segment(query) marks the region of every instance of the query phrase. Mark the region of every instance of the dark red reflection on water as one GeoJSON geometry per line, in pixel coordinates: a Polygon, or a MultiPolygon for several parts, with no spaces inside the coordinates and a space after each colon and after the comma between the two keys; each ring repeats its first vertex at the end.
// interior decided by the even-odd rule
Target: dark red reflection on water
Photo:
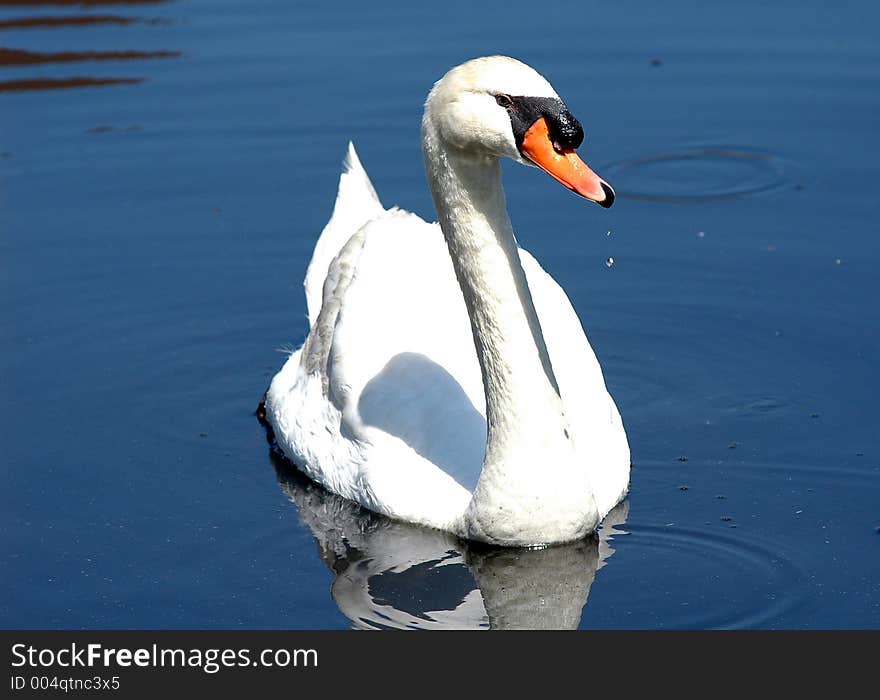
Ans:
{"type": "MultiPolygon", "coordinates": [[[[0,48],[0,70],[7,68],[19,69],[25,67],[51,64],[99,61],[140,61],[154,59],[179,58],[182,52],[170,50],[147,51],[143,50],[68,50],[45,52],[14,48],[0,48]]],[[[0,20],[0,30],[29,29],[69,29],[75,32],[97,25],[126,27],[136,24],[152,26],[169,25],[171,20],[163,18],[148,18],[118,14],[72,14],[68,16],[50,16],[44,15],[4,18],[0,20]]],[[[31,77],[16,76],[12,80],[0,80],[0,92],[12,92],[108,86],[141,83],[147,79],[142,76],[79,76],[49,77],[42,75],[31,77]]],[[[11,7],[41,8],[55,6],[72,7],[159,5],[170,0],[0,0],[0,7],[11,7]]]]}
{"type": "Polygon", "coordinates": [[[129,60],[179,57],[181,53],[172,51],[71,51],[47,53],[8,49],[0,49],[0,66],[14,66],[86,61],[129,60]]]}
{"type": "Polygon", "coordinates": [[[85,7],[92,6],[125,5],[155,5],[169,2],[171,0],[0,0],[0,6],[21,7],[64,6],[81,6],[85,7]]]}
{"type": "Polygon", "coordinates": [[[144,82],[145,78],[105,78],[73,77],[56,79],[50,78],[24,79],[20,80],[0,81],[0,92],[8,92],[42,90],[62,89],[133,84],[144,82]]]}
{"type": "Polygon", "coordinates": [[[7,20],[0,20],[0,30],[7,29],[25,29],[58,28],[97,25],[112,25],[125,26],[133,24],[161,25],[170,24],[169,20],[161,18],[131,17],[120,15],[74,15],[72,16],[40,16],[15,18],[7,20]]]}

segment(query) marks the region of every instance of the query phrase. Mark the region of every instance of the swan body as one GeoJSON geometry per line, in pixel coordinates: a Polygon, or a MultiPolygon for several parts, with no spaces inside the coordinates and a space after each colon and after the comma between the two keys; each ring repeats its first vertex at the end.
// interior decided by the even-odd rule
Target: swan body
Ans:
{"type": "Polygon", "coordinates": [[[565,147],[580,128],[546,80],[528,66],[504,56],[472,60],[452,70],[434,86],[426,104],[422,132],[427,174],[440,221],[431,225],[410,212],[384,208],[350,143],[332,217],[319,238],[304,282],[311,330],[303,346],[289,356],[265,395],[265,417],[282,452],[313,479],[335,493],[383,515],[451,532],[461,537],[502,545],[534,546],[577,539],[595,530],[600,520],[627,494],[631,456],[622,422],[577,315],[563,290],[516,241],[506,212],[499,157],[537,165],[580,194],[610,206],[614,192],[565,147]]]}

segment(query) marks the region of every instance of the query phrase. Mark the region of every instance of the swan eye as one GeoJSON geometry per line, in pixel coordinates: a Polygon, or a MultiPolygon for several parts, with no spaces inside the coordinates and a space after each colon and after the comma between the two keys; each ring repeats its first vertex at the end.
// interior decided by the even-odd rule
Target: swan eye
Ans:
{"type": "Polygon", "coordinates": [[[512,99],[508,95],[504,94],[497,94],[496,97],[496,101],[498,105],[506,109],[512,107],[512,99]]]}

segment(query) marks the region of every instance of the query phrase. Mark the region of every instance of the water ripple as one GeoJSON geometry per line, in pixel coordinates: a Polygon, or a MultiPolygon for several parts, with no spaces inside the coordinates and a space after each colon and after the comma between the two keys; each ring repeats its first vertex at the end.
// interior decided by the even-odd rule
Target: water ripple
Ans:
{"type": "Polygon", "coordinates": [[[614,181],[619,196],[632,199],[674,203],[690,203],[747,197],[788,187],[787,169],[780,157],[770,153],[738,148],[716,147],[703,147],[632,158],[612,163],[603,167],[603,171],[609,179],[614,181]]]}
{"type": "Polygon", "coordinates": [[[669,594],[682,595],[682,591],[694,591],[693,582],[700,579],[713,593],[713,606],[706,606],[685,598],[678,603],[679,614],[664,614],[663,626],[683,628],[750,628],[765,625],[802,604],[808,592],[806,572],[778,551],[773,551],[760,544],[709,531],[656,525],[627,525],[631,537],[618,540],[618,550],[623,558],[635,557],[638,550],[644,560],[639,568],[651,582],[643,588],[644,598],[633,603],[646,607],[655,606],[670,611],[677,609],[670,605],[669,594]],[[685,586],[678,583],[677,578],[686,577],[689,583],[685,586]],[[653,597],[661,595],[666,598],[662,603],[653,597]]]}

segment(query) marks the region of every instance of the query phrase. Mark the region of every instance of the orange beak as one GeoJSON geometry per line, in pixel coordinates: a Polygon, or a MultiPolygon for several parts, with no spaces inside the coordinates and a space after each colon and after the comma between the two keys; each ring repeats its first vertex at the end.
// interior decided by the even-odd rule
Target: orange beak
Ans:
{"type": "Polygon", "coordinates": [[[562,184],[576,193],[607,208],[613,204],[615,194],[611,186],[592,171],[578,156],[574,150],[557,151],[551,140],[546,119],[541,117],[526,131],[522,141],[521,151],[527,158],[562,184]]]}

